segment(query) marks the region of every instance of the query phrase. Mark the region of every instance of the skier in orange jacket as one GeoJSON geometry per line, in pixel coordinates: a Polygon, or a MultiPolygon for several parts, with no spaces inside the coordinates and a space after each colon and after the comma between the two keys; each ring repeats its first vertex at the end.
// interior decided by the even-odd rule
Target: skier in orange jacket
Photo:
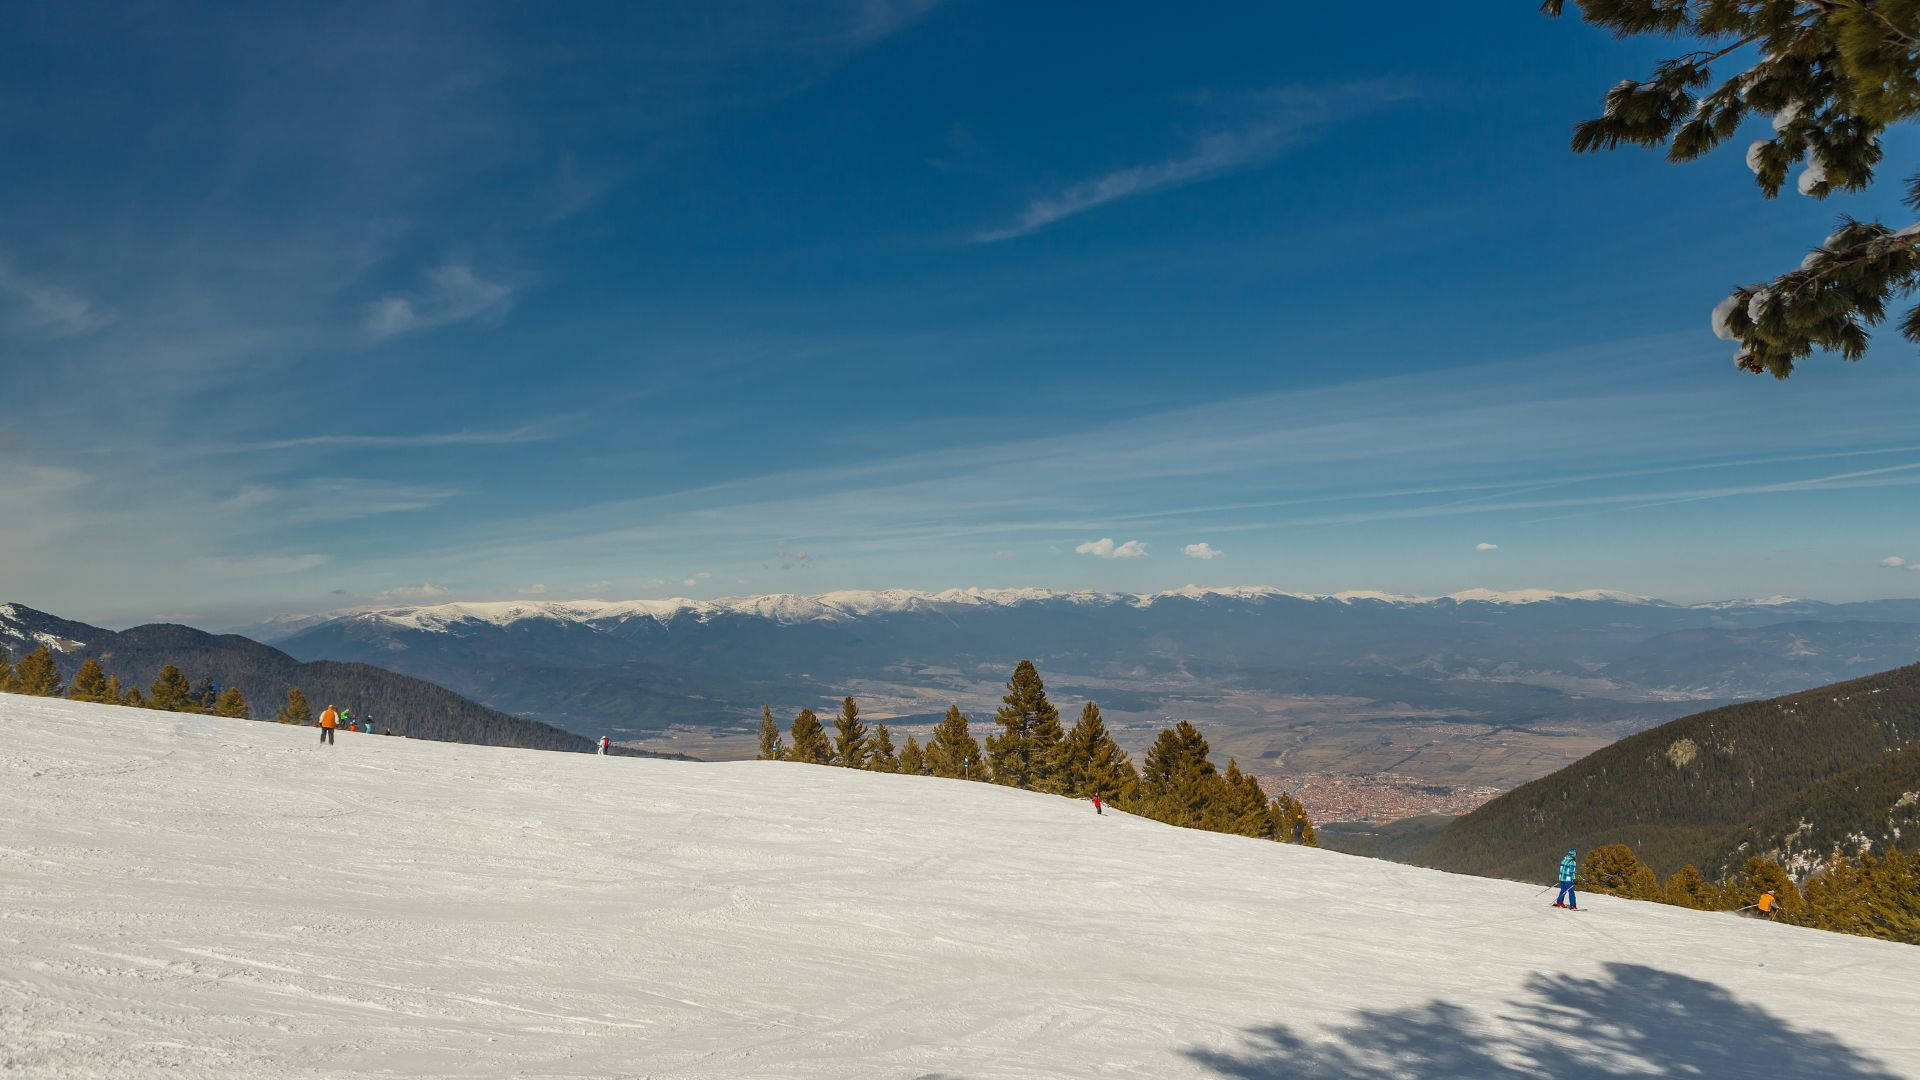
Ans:
{"type": "Polygon", "coordinates": [[[335,737],[335,729],[339,722],[339,716],[334,707],[330,705],[323,712],[320,717],[321,743],[333,745],[335,737]]]}

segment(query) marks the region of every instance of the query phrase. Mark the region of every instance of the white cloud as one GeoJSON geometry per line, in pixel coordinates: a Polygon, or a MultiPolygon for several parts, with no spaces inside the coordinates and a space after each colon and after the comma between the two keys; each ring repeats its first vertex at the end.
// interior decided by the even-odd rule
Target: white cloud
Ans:
{"type": "Polygon", "coordinates": [[[379,601],[421,601],[435,599],[447,595],[451,590],[445,587],[423,582],[417,585],[408,585],[398,586],[373,595],[372,599],[379,601]]]}
{"type": "Polygon", "coordinates": [[[1105,559],[1131,559],[1144,557],[1147,553],[1147,544],[1137,540],[1131,540],[1118,544],[1111,538],[1102,538],[1096,541],[1091,541],[1079,544],[1074,549],[1076,553],[1086,554],[1105,559]]]}
{"type": "Polygon", "coordinates": [[[1497,550],[1499,546],[1498,544],[1483,541],[1475,545],[1475,551],[1485,552],[1497,550]]]}
{"type": "Polygon", "coordinates": [[[545,595],[549,590],[545,584],[535,583],[519,590],[520,594],[525,595],[545,595]]]}
{"type": "Polygon", "coordinates": [[[520,427],[506,430],[374,435],[328,434],[214,447],[218,452],[250,452],[295,449],[379,449],[479,445],[511,445],[548,440],[552,435],[531,427],[520,427]]]}
{"type": "Polygon", "coordinates": [[[1404,90],[1380,84],[1362,84],[1323,91],[1288,88],[1254,95],[1261,117],[1256,121],[1201,137],[1183,154],[1157,162],[1118,169],[1031,201],[1011,224],[978,233],[970,241],[975,244],[989,244],[1023,236],[1105,204],[1185,184],[1272,160],[1301,133],[1354,106],[1393,100],[1406,96],[1404,90]]]}
{"type": "Polygon", "coordinates": [[[1896,555],[1892,555],[1880,560],[1879,565],[1884,568],[1900,568],[1908,566],[1908,561],[1903,557],[1896,555]]]}
{"type": "Polygon", "coordinates": [[[427,291],[411,294],[392,294],[368,305],[364,328],[369,336],[377,340],[465,321],[502,311],[510,305],[514,290],[511,286],[482,279],[466,264],[449,262],[429,272],[427,291]]]}
{"type": "Polygon", "coordinates": [[[4,260],[0,260],[0,295],[12,296],[15,313],[8,323],[43,337],[62,338],[82,335],[105,327],[118,319],[114,312],[100,310],[84,297],[15,272],[4,260]]]}
{"type": "Polygon", "coordinates": [[[1223,554],[1220,550],[1213,548],[1208,542],[1201,542],[1184,545],[1183,554],[1188,557],[1203,560],[1211,560],[1223,554]]]}
{"type": "Polygon", "coordinates": [[[593,593],[611,588],[612,582],[607,580],[599,580],[586,583],[580,586],[581,590],[588,593],[593,593]]]}
{"type": "Polygon", "coordinates": [[[712,577],[712,573],[703,571],[695,574],[685,579],[681,583],[682,587],[689,588],[693,588],[698,586],[712,577]]]}

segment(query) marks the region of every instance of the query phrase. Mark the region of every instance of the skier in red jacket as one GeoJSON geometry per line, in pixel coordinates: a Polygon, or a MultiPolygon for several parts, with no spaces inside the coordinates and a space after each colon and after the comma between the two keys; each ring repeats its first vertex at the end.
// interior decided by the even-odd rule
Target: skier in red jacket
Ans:
{"type": "Polygon", "coordinates": [[[1103,815],[1103,811],[1102,807],[1103,803],[1101,797],[1095,795],[1092,799],[1092,803],[1096,811],[1096,815],[1103,815]]]}

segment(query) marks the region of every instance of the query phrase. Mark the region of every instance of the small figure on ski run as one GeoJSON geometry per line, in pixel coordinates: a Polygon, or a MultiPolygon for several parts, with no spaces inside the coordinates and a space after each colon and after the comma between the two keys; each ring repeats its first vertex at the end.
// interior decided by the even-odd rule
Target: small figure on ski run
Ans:
{"type": "Polygon", "coordinates": [[[1577,910],[1577,900],[1575,890],[1575,883],[1578,868],[1576,851],[1570,848],[1561,861],[1559,869],[1559,896],[1553,907],[1577,910]]]}
{"type": "Polygon", "coordinates": [[[1754,905],[1758,912],[1760,918],[1770,921],[1774,918],[1776,906],[1776,897],[1769,891],[1762,893],[1754,905]]]}
{"type": "Polygon", "coordinates": [[[603,756],[609,754],[610,742],[610,737],[604,734],[598,743],[598,753],[603,756]]]}
{"type": "Polygon", "coordinates": [[[321,743],[330,745],[334,743],[335,729],[339,723],[339,715],[333,706],[329,705],[322,713],[319,721],[321,730],[321,743]]]}
{"type": "Polygon", "coordinates": [[[1100,796],[1093,796],[1091,800],[1097,815],[1103,815],[1103,802],[1100,796]]]}

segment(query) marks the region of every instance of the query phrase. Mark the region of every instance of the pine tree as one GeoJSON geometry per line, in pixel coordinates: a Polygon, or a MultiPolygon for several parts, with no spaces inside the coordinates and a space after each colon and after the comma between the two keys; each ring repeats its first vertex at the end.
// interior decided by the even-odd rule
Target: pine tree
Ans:
{"type": "Polygon", "coordinates": [[[829,764],[833,758],[833,748],[817,716],[811,709],[803,708],[796,716],[791,725],[792,748],[792,760],[815,764],[829,764]]]}
{"type": "Polygon", "coordinates": [[[87,702],[117,702],[117,695],[110,696],[108,681],[104,671],[95,659],[89,658],[82,663],[67,690],[67,697],[73,700],[87,702]]]}
{"type": "Polygon", "coordinates": [[[758,760],[779,760],[788,756],[778,728],[773,719],[769,706],[763,704],[763,713],[759,737],[759,747],[758,760]]]}
{"type": "Polygon", "coordinates": [[[1222,778],[1223,786],[1217,809],[1210,808],[1208,827],[1218,831],[1253,837],[1271,839],[1275,837],[1275,824],[1271,810],[1271,802],[1257,778],[1241,772],[1235,759],[1230,758],[1227,769],[1222,778]]]}
{"type": "Polygon", "coordinates": [[[148,708],[148,704],[144,699],[138,687],[130,687],[125,690],[122,700],[122,704],[136,708],[148,708]]]}
{"type": "MultiPolygon", "coordinates": [[[[1660,63],[1646,81],[1624,80],[1606,93],[1603,115],[1577,125],[1572,146],[1577,153],[1627,145],[1667,146],[1668,159],[1685,162],[1702,156],[1732,137],[1752,114],[1771,114],[1774,134],[1749,146],[1746,159],[1764,196],[1778,196],[1792,167],[1805,161],[1795,187],[1804,196],[1821,199],[1836,191],[1863,192],[1873,181],[1886,128],[1920,114],[1920,8],[1911,0],[1846,0],[1842,2],[1627,0],[1576,0],[1585,20],[1621,36],[1645,34],[1695,39],[1706,47],[1660,63]],[[1709,90],[1716,61],[1738,55],[1745,66],[1709,90]]],[[[1784,378],[1818,347],[1852,360],[1865,354],[1869,327],[1883,319],[1889,300],[1920,285],[1920,229],[1846,220],[1801,265],[1768,283],[1736,289],[1713,315],[1715,333],[1739,343],[1736,362],[1743,370],[1784,378]]],[[[1904,336],[1920,342],[1920,307],[1914,307],[1902,322],[1904,336]]],[[[1920,176],[1909,180],[1906,203],[1920,212],[1920,176]]],[[[1565,0],[1545,0],[1544,11],[1560,15],[1565,0]]]]}
{"type": "Polygon", "coordinates": [[[1658,900],[1662,898],[1659,882],[1653,871],[1625,844],[1616,843],[1596,848],[1589,852],[1581,871],[1579,887],[1589,891],[1641,900],[1658,900]]]}
{"type": "Polygon", "coordinates": [[[1073,728],[1068,731],[1056,754],[1055,787],[1060,793],[1076,797],[1099,797],[1109,802],[1116,802],[1130,795],[1138,783],[1138,775],[1126,753],[1112,738],[1095,703],[1087,702],[1073,728]]]}
{"type": "Polygon", "coordinates": [[[986,751],[994,782],[1028,789],[1053,790],[1059,745],[1064,740],[1057,709],[1046,699],[1044,683],[1031,660],[1022,660],[1013,672],[995,719],[1003,728],[1002,735],[987,737],[986,751]]]}
{"type": "Polygon", "coordinates": [[[307,726],[314,722],[313,713],[302,691],[297,688],[289,688],[287,696],[287,704],[275,715],[275,721],[284,724],[307,726]]]}
{"type": "Polygon", "coordinates": [[[901,765],[891,738],[890,730],[885,723],[876,724],[871,740],[869,757],[865,767],[872,771],[893,773],[901,771],[901,765]]]}
{"type": "Polygon", "coordinates": [[[1838,852],[1833,852],[1821,867],[1809,875],[1801,890],[1802,905],[1793,920],[1797,924],[1830,931],[1871,936],[1872,918],[1865,889],[1869,874],[1862,866],[1871,867],[1874,862],[1872,855],[1863,855],[1859,866],[1838,852]]]}
{"type": "Polygon", "coordinates": [[[1274,798],[1271,812],[1274,824],[1273,835],[1279,841],[1317,848],[1317,836],[1311,821],[1303,805],[1289,793],[1282,792],[1274,798]]]}
{"type": "Polygon", "coordinates": [[[932,775],[953,778],[982,779],[981,752],[979,744],[970,732],[969,722],[954,703],[933,733],[925,752],[927,769],[932,775]]]}
{"type": "Polygon", "coordinates": [[[860,719],[857,705],[850,695],[843,699],[840,711],[835,719],[836,734],[834,738],[833,763],[848,768],[863,769],[867,767],[871,748],[867,725],[860,719]]]}
{"type": "Polygon", "coordinates": [[[0,647],[0,692],[15,692],[16,675],[8,651],[0,647]]]}
{"type": "Polygon", "coordinates": [[[61,695],[62,689],[56,662],[49,647],[43,643],[36,649],[20,660],[14,674],[13,682],[14,692],[29,695],[51,697],[61,695]]]}
{"type": "Polygon", "coordinates": [[[914,737],[910,735],[899,755],[899,772],[907,774],[924,775],[929,772],[925,752],[914,737]]]}
{"type": "Polygon", "coordinates": [[[149,690],[149,707],[159,710],[175,712],[188,712],[197,711],[193,696],[192,686],[186,677],[175,665],[169,664],[163,666],[156,680],[149,690]]]}
{"type": "Polygon", "coordinates": [[[219,716],[233,718],[247,718],[249,714],[248,705],[241,690],[236,686],[229,686],[218,695],[212,711],[219,716]]]}
{"type": "Polygon", "coordinates": [[[1722,884],[1721,889],[1725,901],[1737,908],[1752,906],[1763,892],[1773,892],[1782,915],[1790,920],[1801,908],[1801,896],[1791,877],[1776,862],[1757,856],[1750,856],[1745,862],[1740,872],[1731,880],[1722,884]]]}
{"type": "Polygon", "coordinates": [[[1667,879],[1662,890],[1662,899],[1669,904],[1700,910],[1721,910],[1724,903],[1720,891],[1711,881],[1707,880],[1693,864],[1687,864],[1667,879]]]}
{"type": "Polygon", "coordinates": [[[99,701],[110,704],[126,704],[126,692],[118,675],[109,675],[106,680],[105,686],[99,701]]]}
{"type": "Polygon", "coordinates": [[[1183,720],[1161,732],[1146,756],[1140,779],[1138,809],[1144,814],[1169,823],[1189,827],[1204,827],[1209,807],[1218,793],[1220,777],[1209,758],[1210,748],[1201,733],[1189,722],[1183,720]]]}

